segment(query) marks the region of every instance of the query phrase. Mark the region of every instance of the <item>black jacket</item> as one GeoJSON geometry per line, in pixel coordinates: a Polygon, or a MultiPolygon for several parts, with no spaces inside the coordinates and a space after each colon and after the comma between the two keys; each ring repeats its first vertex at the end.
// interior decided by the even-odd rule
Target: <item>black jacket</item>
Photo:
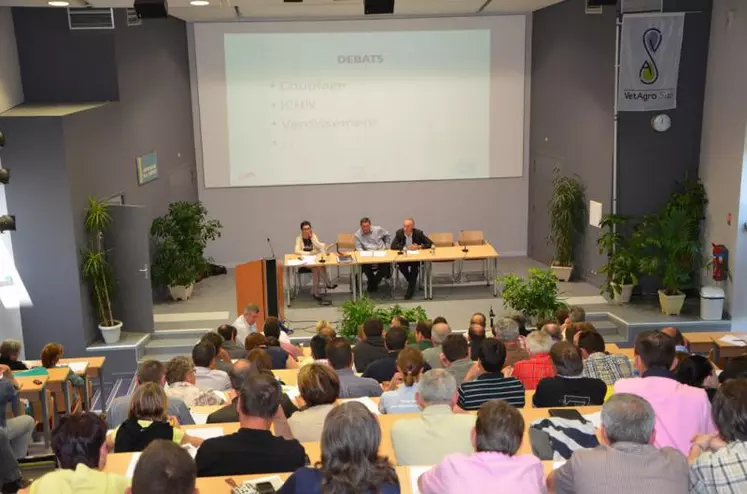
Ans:
{"type": "MultiPolygon", "coordinates": [[[[420,245],[423,248],[430,248],[434,243],[427,237],[423,231],[413,227],[412,238],[413,243],[420,245]]],[[[391,250],[402,250],[406,248],[406,238],[403,229],[398,229],[391,244],[391,250]]]]}
{"type": "MultiPolygon", "coordinates": [[[[207,418],[207,424],[222,423],[230,423],[239,421],[239,417],[236,405],[237,407],[238,398],[234,398],[234,400],[229,404],[210,414],[207,418]]],[[[298,409],[297,408],[286,394],[282,394],[281,397],[281,404],[286,418],[290,418],[298,409]]]]}
{"type": "Polygon", "coordinates": [[[371,362],[387,356],[388,352],[385,347],[383,337],[378,336],[376,337],[368,337],[367,339],[356,344],[353,350],[355,367],[358,373],[362,373],[371,362]]]}

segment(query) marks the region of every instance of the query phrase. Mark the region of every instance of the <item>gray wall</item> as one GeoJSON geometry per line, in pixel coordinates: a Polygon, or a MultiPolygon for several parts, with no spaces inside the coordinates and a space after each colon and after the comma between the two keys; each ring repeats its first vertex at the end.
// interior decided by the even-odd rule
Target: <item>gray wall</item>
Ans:
{"type": "Polygon", "coordinates": [[[51,341],[62,343],[70,354],[82,354],[87,342],[81,328],[86,326],[81,313],[81,287],[77,265],[78,252],[74,235],[73,212],[71,203],[69,174],[65,162],[65,145],[61,117],[0,117],[0,125],[9,141],[3,152],[3,165],[13,169],[12,185],[6,189],[8,207],[16,216],[18,230],[13,233],[14,255],[17,268],[24,281],[34,306],[21,309],[26,355],[38,355],[42,347],[51,341]]]}
{"type": "MultiPolygon", "coordinates": [[[[548,227],[547,204],[550,197],[553,168],[558,167],[564,175],[576,174],[587,187],[587,199],[602,202],[605,213],[611,210],[612,181],[615,36],[615,11],[605,6],[603,15],[584,15],[584,0],[568,0],[536,12],[534,16],[532,51],[532,83],[529,191],[529,256],[543,262],[549,262],[554,254],[554,248],[546,242],[548,227]]],[[[580,244],[576,255],[577,275],[594,281],[589,271],[598,269],[605,261],[598,253],[596,245],[599,229],[587,225],[586,234],[580,244]]]]}
{"type": "Polygon", "coordinates": [[[0,7],[0,113],[23,102],[23,92],[12,16],[10,7],[0,7]]]}

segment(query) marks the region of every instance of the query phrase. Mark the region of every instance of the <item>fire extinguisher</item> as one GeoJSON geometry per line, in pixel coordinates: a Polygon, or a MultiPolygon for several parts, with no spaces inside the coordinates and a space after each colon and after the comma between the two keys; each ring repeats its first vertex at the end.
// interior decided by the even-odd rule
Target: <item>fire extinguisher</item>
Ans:
{"type": "Polygon", "coordinates": [[[728,271],[728,250],[725,245],[717,244],[712,244],[713,250],[712,256],[713,274],[713,279],[716,281],[723,281],[727,279],[728,271]]]}

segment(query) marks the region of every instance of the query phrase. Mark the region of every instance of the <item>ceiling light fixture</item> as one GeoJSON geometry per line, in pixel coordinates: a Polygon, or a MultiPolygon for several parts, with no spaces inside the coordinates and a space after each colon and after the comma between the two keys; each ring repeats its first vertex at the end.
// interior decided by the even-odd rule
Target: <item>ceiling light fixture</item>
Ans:
{"type": "Polygon", "coordinates": [[[53,1],[48,1],[48,5],[55,7],[65,7],[69,6],[69,2],[62,0],[51,0],[53,1]]]}
{"type": "Polygon", "coordinates": [[[209,5],[210,2],[207,0],[191,0],[190,3],[191,5],[196,6],[205,6],[209,5]]]}

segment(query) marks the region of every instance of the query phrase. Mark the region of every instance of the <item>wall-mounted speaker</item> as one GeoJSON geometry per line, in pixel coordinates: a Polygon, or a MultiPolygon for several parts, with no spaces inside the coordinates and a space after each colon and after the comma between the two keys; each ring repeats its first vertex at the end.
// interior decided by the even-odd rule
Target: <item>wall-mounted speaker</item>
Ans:
{"type": "Polygon", "coordinates": [[[168,15],[168,8],[166,0],[134,0],[134,8],[138,16],[142,18],[166,18],[168,15]]]}
{"type": "Polygon", "coordinates": [[[364,11],[366,15],[389,14],[394,14],[394,4],[395,0],[365,0],[364,7],[364,11]]]}

